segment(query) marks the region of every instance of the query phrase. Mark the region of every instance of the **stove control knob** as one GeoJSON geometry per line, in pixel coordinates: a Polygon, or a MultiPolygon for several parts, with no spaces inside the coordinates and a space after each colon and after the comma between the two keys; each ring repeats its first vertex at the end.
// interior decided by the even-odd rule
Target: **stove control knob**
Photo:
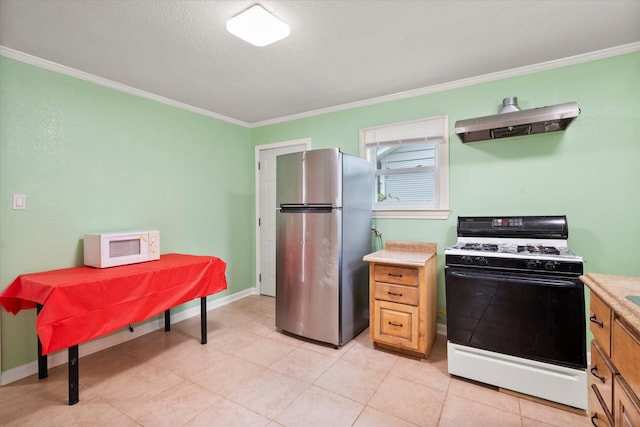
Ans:
{"type": "Polygon", "coordinates": [[[538,260],[529,260],[526,265],[528,269],[537,269],[540,263],[540,261],[538,260]]]}
{"type": "Polygon", "coordinates": [[[461,259],[461,261],[465,264],[469,265],[473,263],[473,261],[472,257],[468,256],[462,256],[461,259]]]}
{"type": "Polygon", "coordinates": [[[487,266],[488,264],[488,262],[486,258],[484,257],[477,257],[477,265],[483,266],[487,266]]]}
{"type": "Polygon", "coordinates": [[[555,270],[558,263],[554,261],[547,261],[544,266],[545,270],[550,271],[555,270]]]}

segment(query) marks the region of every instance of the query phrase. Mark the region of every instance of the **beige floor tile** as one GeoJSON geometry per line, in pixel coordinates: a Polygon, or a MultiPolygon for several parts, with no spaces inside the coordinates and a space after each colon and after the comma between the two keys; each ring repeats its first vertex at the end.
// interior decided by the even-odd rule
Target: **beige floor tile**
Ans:
{"type": "Polygon", "coordinates": [[[412,381],[435,388],[444,392],[449,388],[450,376],[442,372],[428,360],[422,359],[417,359],[406,357],[399,357],[389,372],[389,374],[401,378],[412,381]]]}
{"type": "Polygon", "coordinates": [[[275,418],[275,421],[284,426],[289,427],[301,426],[308,427],[312,427],[316,426],[321,427],[330,426],[334,427],[351,426],[363,409],[363,405],[338,395],[314,386],[311,386],[287,408],[275,418]]]}
{"type": "Polygon", "coordinates": [[[342,346],[337,348],[331,344],[314,342],[312,341],[301,340],[301,347],[311,350],[337,358],[341,357],[348,352],[350,348],[357,344],[356,336],[342,346]]]}
{"type": "Polygon", "coordinates": [[[440,370],[443,375],[448,375],[447,352],[447,341],[446,337],[438,335],[435,342],[431,352],[429,355],[428,360],[430,364],[440,370]]]}
{"type": "Polygon", "coordinates": [[[46,388],[28,394],[4,399],[0,403],[0,426],[32,426],[36,427],[57,426],[76,426],[91,425],[102,423],[121,415],[120,411],[113,407],[110,402],[87,389],[81,388],[81,401],[74,405],[68,405],[67,387],[56,389],[46,388]]]}
{"type": "Polygon", "coordinates": [[[275,330],[264,337],[288,344],[297,347],[301,346],[306,342],[298,338],[290,335],[289,335],[278,330],[275,330]]]}
{"type": "Polygon", "coordinates": [[[521,419],[519,415],[501,410],[494,407],[466,399],[455,395],[449,394],[446,399],[438,427],[480,426],[505,427],[521,427],[521,419]]]}
{"type": "Polygon", "coordinates": [[[228,399],[271,419],[281,412],[292,402],[311,386],[307,383],[277,372],[267,369],[244,383],[238,386],[234,392],[229,395],[228,399]]]}
{"type": "Polygon", "coordinates": [[[233,356],[229,356],[213,363],[212,363],[201,372],[188,378],[188,380],[224,397],[227,397],[243,384],[259,375],[266,368],[233,356]]]}
{"type": "Polygon", "coordinates": [[[364,344],[358,341],[342,356],[343,360],[349,361],[360,366],[375,370],[387,374],[397,360],[399,355],[380,350],[374,348],[368,344],[364,344]]]}
{"type": "Polygon", "coordinates": [[[190,382],[183,380],[183,381],[147,400],[139,406],[133,407],[126,411],[126,415],[143,425],[148,426],[166,426],[168,427],[179,426],[190,420],[203,411],[214,402],[220,398],[213,393],[190,382]]]}
{"type": "Polygon", "coordinates": [[[538,403],[525,399],[520,399],[521,415],[525,418],[543,422],[552,426],[563,427],[579,427],[592,425],[590,419],[586,414],[580,415],[570,411],[561,409],[538,403]]]}
{"type": "MultiPolygon", "coordinates": [[[[150,364],[146,365],[139,365],[134,369],[116,375],[112,375],[90,387],[94,392],[103,398],[108,400],[111,404],[121,411],[125,413],[136,407],[143,405],[148,401],[153,399],[164,391],[174,387],[184,380],[184,379],[168,370],[159,370],[155,365],[150,364]]],[[[81,387],[80,394],[81,401],[86,397],[81,387]]]]}
{"type": "Polygon", "coordinates": [[[235,356],[262,366],[267,367],[271,366],[296,349],[295,346],[264,337],[257,337],[254,342],[245,347],[242,348],[235,353],[235,356]]]}
{"type": "MultiPolygon", "coordinates": [[[[125,375],[128,373],[132,373],[149,363],[143,359],[139,358],[131,352],[107,349],[85,357],[81,357],[78,363],[79,371],[79,381],[90,386],[101,384],[119,375],[125,375]]],[[[55,368],[58,369],[64,369],[68,379],[68,373],[66,364],[55,368]]]]}
{"type": "Polygon", "coordinates": [[[198,342],[194,343],[189,342],[171,351],[164,352],[160,352],[151,362],[160,368],[169,370],[178,375],[184,378],[190,377],[202,371],[209,365],[227,357],[228,355],[212,348],[207,345],[203,345],[198,342]]]}
{"type": "Polygon", "coordinates": [[[352,427],[414,427],[416,424],[411,423],[375,409],[370,407],[365,407],[364,409],[352,427]]]}
{"type": "MultiPolygon", "coordinates": [[[[259,336],[242,329],[234,327],[225,327],[223,328],[209,331],[208,334],[207,346],[212,349],[220,351],[229,354],[234,354],[243,348],[253,343],[259,336]]],[[[199,336],[199,330],[196,335],[199,336]]]]}
{"type": "Polygon", "coordinates": [[[259,427],[268,425],[271,421],[263,416],[242,406],[223,398],[218,398],[206,409],[184,424],[183,427],[210,427],[214,426],[235,427],[259,427]]]}
{"type": "Polygon", "coordinates": [[[273,370],[293,377],[309,383],[313,382],[329,368],[336,360],[335,358],[313,351],[298,347],[279,361],[271,366],[273,370]]]}
{"type": "Polygon", "coordinates": [[[501,393],[494,388],[465,380],[457,378],[451,378],[449,389],[449,394],[465,398],[473,401],[491,406],[504,411],[520,415],[520,399],[509,394],[501,393]]]}
{"type": "Polygon", "coordinates": [[[243,314],[241,318],[238,318],[234,325],[236,327],[259,336],[265,336],[276,330],[275,323],[275,318],[263,316],[255,313],[248,312],[243,314]]]}
{"type": "Polygon", "coordinates": [[[276,301],[274,297],[260,296],[256,296],[254,297],[250,297],[242,299],[247,301],[243,308],[249,312],[262,316],[273,319],[275,319],[275,313],[276,301]]]}
{"type": "Polygon", "coordinates": [[[417,425],[426,426],[436,426],[439,415],[442,409],[446,394],[439,390],[421,384],[388,375],[368,403],[369,406],[381,411],[417,425]]]}
{"type": "Polygon", "coordinates": [[[451,377],[447,373],[446,338],[439,336],[428,359],[417,359],[375,348],[366,330],[339,349],[310,342],[277,331],[275,327],[275,298],[252,295],[208,313],[208,344],[200,345],[200,322],[198,316],[172,325],[171,332],[155,331],[80,359],[80,403],[68,406],[68,373],[66,364],[49,369],[49,379],[38,380],[37,375],[0,387],[0,426],[154,426],[158,425],[219,426],[379,426],[383,427],[434,426],[510,426],[535,427],[590,426],[588,417],[515,397],[475,383],[451,377]]]}
{"type": "Polygon", "coordinates": [[[300,347],[336,358],[342,357],[348,350],[350,342],[344,346],[337,348],[330,344],[312,342],[304,341],[304,339],[300,347]]]}
{"type": "Polygon", "coordinates": [[[344,360],[338,360],[324,373],[314,382],[314,385],[348,398],[360,403],[366,404],[384,379],[384,375],[378,371],[368,369],[344,360]]]}
{"type": "Polygon", "coordinates": [[[137,422],[126,415],[121,413],[118,414],[111,418],[105,421],[101,422],[92,423],[91,425],[97,427],[115,427],[113,426],[122,427],[139,427],[142,425],[137,422]]]}
{"type": "Polygon", "coordinates": [[[48,369],[48,377],[43,379],[39,380],[37,374],[30,375],[30,376],[6,385],[0,387],[0,406],[7,400],[16,397],[28,395],[30,398],[36,393],[50,400],[59,394],[61,401],[67,398],[68,379],[68,371],[66,365],[48,369]]]}

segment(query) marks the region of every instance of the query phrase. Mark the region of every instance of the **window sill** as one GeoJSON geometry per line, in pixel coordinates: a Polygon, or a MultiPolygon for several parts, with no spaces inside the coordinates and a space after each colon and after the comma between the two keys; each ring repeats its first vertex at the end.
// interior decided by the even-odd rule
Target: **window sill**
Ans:
{"type": "Polygon", "coordinates": [[[374,210],[371,215],[375,219],[433,219],[444,220],[448,219],[451,210],[428,210],[430,211],[420,210],[374,210]]]}

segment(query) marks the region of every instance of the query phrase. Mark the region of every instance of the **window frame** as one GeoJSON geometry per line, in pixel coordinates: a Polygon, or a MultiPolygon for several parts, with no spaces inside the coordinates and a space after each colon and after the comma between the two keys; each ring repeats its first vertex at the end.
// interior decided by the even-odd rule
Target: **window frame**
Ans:
{"type": "MultiPolygon", "coordinates": [[[[372,200],[372,216],[376,219],[383,218],[406,219],[447,219],[450,213],[449,200],[449,122],[447,114],[414,120],[383,125],[360,129],[359,136],[360,157],[370,161],[372,165],[373,176],[372,187],[373,191],[372,200]],[[402,205],[390,203],[386,204],[378,202],[376,189],[377,179],[377,157],[371,156],[370,151],[381,145],[403,145],[416,144],[415,139],[421,139],[427,142],[436,140],[436,168],[437,196],[437,203],[407,203],[402,205]],[[418,127],[424,125],[424,134],[417,135],[413,132],[412,137],[407,138],[403,131],[418,127]],[[380,140],[376,140],[376,132],[384,136],[380,140]],[[438,122],[442,124],[441,130],[438,122]],[[431,129],[435,126],[437,130],[431,129]]],[[[410,173],[412,168],[407,168],[406,173],[410,173]]]]}

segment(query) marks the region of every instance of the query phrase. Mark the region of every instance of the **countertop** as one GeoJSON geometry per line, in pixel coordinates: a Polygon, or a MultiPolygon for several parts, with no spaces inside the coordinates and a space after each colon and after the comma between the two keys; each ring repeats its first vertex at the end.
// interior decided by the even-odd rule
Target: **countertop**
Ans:
{"type": "Polygon", "coordinates": [[[394,241],[387,241],[383,249],[367,255],[363,257],[364,262],[385,263],[397,265],[416,266],[424,266],[426,261],[436,256],[437,245],[433,243],[394,241]]]}
{"type": "Polygon", "coordinates": [[[629,327],[638,335],[640,335],[640,307],[625,297],[631,295],[640,296],[640,277],[635,277],[611,275],[596,273],[588,273],[579,277],[584,284],[607,304],[611,307],[618,317],[622,318],[629,327]]]}

